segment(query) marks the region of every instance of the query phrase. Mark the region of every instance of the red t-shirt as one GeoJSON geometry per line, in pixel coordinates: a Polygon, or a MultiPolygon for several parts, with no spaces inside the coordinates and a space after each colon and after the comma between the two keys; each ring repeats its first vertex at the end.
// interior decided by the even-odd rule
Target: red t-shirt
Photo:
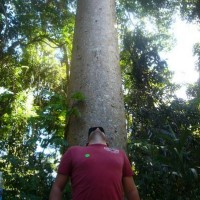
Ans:
{"type": "Polygon", "coordinates": [[[128,159],[124,152],[120,150],[110,148],[105,145],[99,144],[95,144],[85,147],[81,147],[77,146],[69,148],[67,152],[63,156],[60,164],[58,169],[58,173],[61,174],[66,175],[71,177],[72,191],[72,199],[75,200],[122,200],[123,196],[122,177],[131,176],[133,175],[133,173],[128,159]]]}

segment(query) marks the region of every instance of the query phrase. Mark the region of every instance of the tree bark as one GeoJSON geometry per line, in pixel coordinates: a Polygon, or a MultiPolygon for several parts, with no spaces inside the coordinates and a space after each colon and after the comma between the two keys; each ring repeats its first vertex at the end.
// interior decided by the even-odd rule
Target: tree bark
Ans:
{"type": "Polygon", "coordinates": [[[115,4],[115,0],[78,0],[77,5],[77,12],[72,57],[72,65],[70,71],[69,95],[80,91],[85,97],[85,101],[77,105],[81,115],[79,116],[70,116],[67,134],[67,140],[70,146],[73,145],[85,145],[87,141],[87,137],[88,129],[93,126],[102,126],[105,130],[110,145],[125,149],[126,145],[126,139],[125,116],[122,90],[121,73],[119,65],[119,55],[117,33],[116,27],[115,4]]]}

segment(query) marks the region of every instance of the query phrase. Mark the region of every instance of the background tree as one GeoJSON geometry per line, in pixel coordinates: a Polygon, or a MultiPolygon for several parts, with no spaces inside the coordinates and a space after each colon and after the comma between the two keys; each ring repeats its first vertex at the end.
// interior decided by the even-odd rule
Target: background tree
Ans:
{"type": "Polygon", "coordinates": [[[84,95],[85,100],[77,105],[80,115],[75,117],[70,117],[67,135],[67,140],[71,145],[78,144],[86,145],[87,140],[87,132],[90,127],[95,126],[101,126],[105,128],[110,144],[118,147],[125,148],[126,144],[125,123],[124,106],[122,92],[121,75],[119,65],[119,54],[118,49],[117,34],[115,26],[115,0],[101,0],[85,1],[79,0],[77,3],[77,14],[73,50],[72,65],[70,71],[70,76],[69,93],[70,95],[76,92],[80,92],[84,95]]]}

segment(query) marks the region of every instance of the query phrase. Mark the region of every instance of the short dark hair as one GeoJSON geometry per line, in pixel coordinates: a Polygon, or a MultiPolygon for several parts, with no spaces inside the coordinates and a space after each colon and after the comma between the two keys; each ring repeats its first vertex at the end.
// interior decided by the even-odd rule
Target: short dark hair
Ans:
{"type": "Polygon", "coordinates": [[[104,129],[101,127],[93,127],[89,128],[88,132],[88,136],[89,138],[90,134],[98,128],[99,128],[101,132],[105,133],[104,129]]]}

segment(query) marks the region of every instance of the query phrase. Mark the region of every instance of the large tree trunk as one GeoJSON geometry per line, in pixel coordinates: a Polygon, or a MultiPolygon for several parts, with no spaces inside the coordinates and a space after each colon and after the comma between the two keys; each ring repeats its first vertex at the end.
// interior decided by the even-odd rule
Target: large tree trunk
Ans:
{"type": "Polygon", "coordinates": [[[68,125],[67,140],[70,145],[85,145],[87,141],[87,133],[90,126],[102,126],[105,130],[109,142],[111,146],[116,146],[120,148],[125,148],[126,144],[126,137],[125,120],[124,105],[122,91],[121,74],[119,64],[119,56],[116,26],[115,11],[115,0],[78,0],[76,21],[74,39],[72,61],[72,66],[70,72],[70,82],[69,89],[70,95],[77,92],[81,92],[86,98],[84,102],[77,105],[80,112],[81,116],[71,116],[68,125]]]}

